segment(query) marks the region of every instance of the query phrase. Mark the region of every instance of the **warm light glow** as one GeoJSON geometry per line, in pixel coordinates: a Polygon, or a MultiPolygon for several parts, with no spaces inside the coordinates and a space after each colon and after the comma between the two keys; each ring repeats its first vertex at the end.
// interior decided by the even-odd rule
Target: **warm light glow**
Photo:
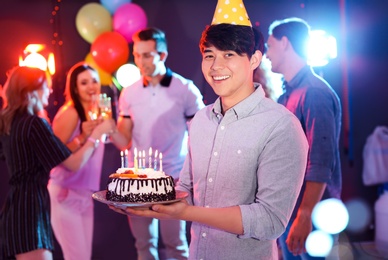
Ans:
{"type": "Polygon", "coordinates": [[[48,57],[47,65],[48,67],[49,72],[51,75],[55,74],[56,70],[55,69],[55,63],[54,54],[52,53],[50,53],[48,57]]]}
{"type": "Polygon", "coordinates": [[[47,71],[52,75],[56,73],[55,67],[55,63],[54,54],[45,52],[45,45],[41,44],[29,44],[22,53],[24,54],[19,56],[19,66],[23,66],[32,67],[38,68],[42,70],[47,71]]]}
{"type": "Polygon", "coordinates": [[[20,66],[22,66],[38,68],[45,71],[47,70],[47,64],[46,60],[41,54],[35,53],[31,53],[26,57],[20,66]]]}
{"type": "Polygon", "coordinates": [[[41,51],[45,48],[45,45],[41,44],[29,44],[25,49],[24,51],[27,53],[37,53],[41,51]]]}

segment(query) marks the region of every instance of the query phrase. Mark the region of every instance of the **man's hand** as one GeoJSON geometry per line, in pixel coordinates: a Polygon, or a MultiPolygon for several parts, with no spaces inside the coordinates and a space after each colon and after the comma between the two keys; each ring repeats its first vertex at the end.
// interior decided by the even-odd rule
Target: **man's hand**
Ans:
{"type": "Polygon", "coordinates": [[[302,213],[303,212],[298,212],[298,214],[291,227],[287,238],[286,243],[290,252],[294,254],[295,256],[298,255],[302,254],[306,252],[305,245],[307,237],[310,233],[312,230],[312,225],[311,214],[310,214],[306,212],[302,213]]]}
{"type": "Polygon", "coordinates": [[[149,208],[137,207],[128,207],[124,209],[122,208],[115,207],[111,205],[108,207],[118,213],[128,215],[132,215],[144,217],[148,217],[160,219],[184,219],[184,214],[186,210],[189,206],[185,199],[181,201],[166,205],[158,204],[153,205],[149,208]]]}

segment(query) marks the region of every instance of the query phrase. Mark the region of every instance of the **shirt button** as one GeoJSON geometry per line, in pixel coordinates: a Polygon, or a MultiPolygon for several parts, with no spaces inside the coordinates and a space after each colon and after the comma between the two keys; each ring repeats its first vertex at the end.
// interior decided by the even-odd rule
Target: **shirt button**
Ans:
{"type": "Polygon", "coordinates": [[[206,233],[202,233],[202,237],[205,238],[207,234],[206,233]]]}
{"type": "Polygon", "coordinates": [[[207,181],[212,182],[213,181],[212,178],[208,178],[210,179],[207,181]]]}
{"type": "Polygon", "coordinates": [[[225,126],[221,126],[221,130],[224,130],[225,128],[225,126]]]}
{"type": "Polygon", "coordinates": [[[214,152],[214,156],[217,156],[218,154],[218,152],[214,152]]]}

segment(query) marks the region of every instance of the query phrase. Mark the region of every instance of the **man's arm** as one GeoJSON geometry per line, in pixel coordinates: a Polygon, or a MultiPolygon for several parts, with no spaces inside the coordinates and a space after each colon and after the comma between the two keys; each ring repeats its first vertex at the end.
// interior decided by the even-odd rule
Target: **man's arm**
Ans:
{"type": "Polygon", "coordinates": [[[110,134],[110,138],[112,142],[117,148],[121,150],[128,149],[131,147],[133,123],[131,119],[132,118],[120,116],[118,119],[117,125],[117,129],[114,133],[110,134]]]}
{"type": "Polygon", "coordinates": [[[305,190],[302,199],[301,203],[298,210],[297,215],[292,225],[288,236],[286,242],[290,251],[295,255],[298,255],[306,252],[305,247],[305,243],[308,236],[312,230],[312,220],[311,218],[312,212],[315,206],[321,199],[323,195],[324,191],[326,187],[326,183],[307,181],[305,186],[305,190]]]}

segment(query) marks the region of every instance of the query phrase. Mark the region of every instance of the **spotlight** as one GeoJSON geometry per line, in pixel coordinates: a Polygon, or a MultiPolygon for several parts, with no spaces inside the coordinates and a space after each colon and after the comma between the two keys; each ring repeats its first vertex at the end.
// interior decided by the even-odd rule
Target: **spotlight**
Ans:
{"type": "Polygon", "coordinates": [[[19,56],[19,66],[35,67],[45,71],[48,71],[51,75],[55,74],[55,62],[54,55],[53,53],[48,51],[45,46],[44,44],[30,44],[24,49],[23,54],[19,56]]]}
{"type": "Polygon", "coordinates": [[[312,30],[310,33],[310,40],[308,44],[308,61],[309,65],[316,67],[323,66],[327,65],[330,59],[333,59],[337,57],[337,46],[336,39],[323,30],[312,30]]]}

